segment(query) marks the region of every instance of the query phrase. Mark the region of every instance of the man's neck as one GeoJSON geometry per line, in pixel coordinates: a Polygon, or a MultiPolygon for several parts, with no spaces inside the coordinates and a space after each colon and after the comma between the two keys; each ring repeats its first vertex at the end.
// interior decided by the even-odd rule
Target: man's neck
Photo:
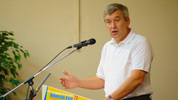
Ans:
{"type": "Polygon", "coordinates": [[[125,36],[120,39],[116,40],[115,40],[118,45],[121,41],[122,41],[127,37],[131,30],[132,29],[128,28],[126,33],[125,36]]]}

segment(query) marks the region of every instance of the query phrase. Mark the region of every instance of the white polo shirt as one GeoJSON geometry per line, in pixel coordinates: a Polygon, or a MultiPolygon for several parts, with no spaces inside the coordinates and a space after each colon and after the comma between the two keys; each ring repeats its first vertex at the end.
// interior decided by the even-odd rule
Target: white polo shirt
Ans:
{"type": "Polygon", "coordinates": [[[152,89],[150,85],[150,72],[151,64],[153,57],[153,51],[151,46],[149,42],[146,37],[136,34],[135,33],[131,31],[128,35],[123,41],[118,44],[116,43],[114,39],[113,39],[105,44],[102,51],[100,62],[96,75],[100,78],[105,80],[105,84],[104,88],[105,94],[106,97],[114,92],[130,75],[133,70],[142,70],[147,72],[144,79],[143,83],[139,86],[130,94],[123,98],[127,98],[141,95],[148,94],[152,94],[152,89]]]}

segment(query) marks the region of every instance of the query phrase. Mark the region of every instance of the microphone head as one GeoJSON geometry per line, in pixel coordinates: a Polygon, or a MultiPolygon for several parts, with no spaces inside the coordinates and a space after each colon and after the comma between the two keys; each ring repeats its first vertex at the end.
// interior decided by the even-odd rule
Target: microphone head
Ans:
{"type": "Polygon", "coordinates": [[[88,44],[92,45],[96,43],[96,40],[93,38],[92,37],[89,41],[91,42],[88,44]]]}
{"type": "Polygon", "coordinates": [[[84,46],[91,45],[95,44],[96,42],[97,41],[93,38],[91,38],[91,39],[83,41],[79,43],[75,44],[72,46],[67,47],[67,49],[75,47],[77,47],[77,49],[79,49],[84,46]]]}

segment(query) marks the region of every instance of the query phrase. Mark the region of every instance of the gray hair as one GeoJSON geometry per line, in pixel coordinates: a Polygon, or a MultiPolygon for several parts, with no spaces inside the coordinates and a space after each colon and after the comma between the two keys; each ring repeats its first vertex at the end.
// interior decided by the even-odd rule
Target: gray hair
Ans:
{"type": "Polygon", "coordinates": [[[117,3],[113,3],[113,4],[108,5],[104,11],[103,19],[104,17],[105,19],[105,15],[109,14],[110,15],[116,11],[116,10],[120,10],[122,12],[125,22],[129,17],[129,12],[127,7],[121,4],[117,3]]]}

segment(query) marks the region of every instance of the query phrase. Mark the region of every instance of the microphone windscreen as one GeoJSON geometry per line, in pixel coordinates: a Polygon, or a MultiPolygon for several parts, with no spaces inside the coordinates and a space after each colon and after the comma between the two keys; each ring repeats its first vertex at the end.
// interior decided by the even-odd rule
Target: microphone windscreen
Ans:
{"type": "Polygon", "coordinates": [[[96,43],[96,40],[93,38],[89,40],[91,45],[96,43]]]}

